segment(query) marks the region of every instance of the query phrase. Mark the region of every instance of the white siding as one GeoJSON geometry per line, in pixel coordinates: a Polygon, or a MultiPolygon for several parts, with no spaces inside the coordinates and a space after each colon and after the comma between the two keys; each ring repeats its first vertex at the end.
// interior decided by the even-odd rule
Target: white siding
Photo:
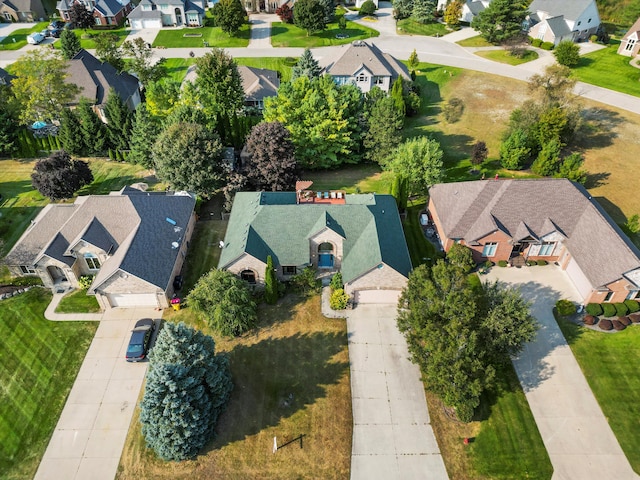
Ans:
{"type": "Polygon", "coordinates": [[[576,261],[572,258],[567,266],[566,271],[569,277],[582,297],[584,299],[589,297],[593,289],[591,284],[578,265],[576,261]]]}
{"type": "Polygon", "coordinates": [[[156,294],[108,294],[109,303],[113,307],[138,307],[142,306],[149,307],[158,307],[158,299],[156,294]]]}
{"type": "Polygon", "coordinates": [[[354,300],[356,304],[397,304],[401,291],[399,290],[360,290],[354,292],[354,300]]]}

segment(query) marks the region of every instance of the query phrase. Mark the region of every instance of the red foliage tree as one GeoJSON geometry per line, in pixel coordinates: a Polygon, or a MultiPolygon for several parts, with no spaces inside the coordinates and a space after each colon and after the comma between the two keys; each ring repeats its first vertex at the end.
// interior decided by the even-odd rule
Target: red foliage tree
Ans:
{"type": "Polygon", "coordinates": [[[282,22],[286,23],[290,23],[289,24],[293,22],[293,9],[290,8],[288,4],[283,4],[283,5],[278,8],[277,8],[275,13],[278,15],[282,22]]]}

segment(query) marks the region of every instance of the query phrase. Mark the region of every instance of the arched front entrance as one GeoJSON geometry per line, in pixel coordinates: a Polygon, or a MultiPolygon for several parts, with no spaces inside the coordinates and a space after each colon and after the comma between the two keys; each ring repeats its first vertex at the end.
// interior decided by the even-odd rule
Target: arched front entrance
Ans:
{"type": "Polygon", "coordinates": [[[49,265],[48,267],[47,265],[47,271],[53,283],[56,284],[67,281],[67,279],[63,271],[58,267],[53,265],[49,265]]]}
{"type": "Polygon", "coordinates": [[[318,268],[331,269],[334,265],[334,245],[328,242],[323,242],[318,247],[318,268]]]}
{"type": "Polygon", "coordinates": [[[180,9],[181,8],[175,8],[175,12],[176,24],[178,26],[182,25],[182,13],[180,9]]]}
{"type": "Polygon", "coordinates": [[[243,270],[240,274],[240,278],[248,283],[252,285],[256,283],[256,273],[251,270],[243,270]]]}

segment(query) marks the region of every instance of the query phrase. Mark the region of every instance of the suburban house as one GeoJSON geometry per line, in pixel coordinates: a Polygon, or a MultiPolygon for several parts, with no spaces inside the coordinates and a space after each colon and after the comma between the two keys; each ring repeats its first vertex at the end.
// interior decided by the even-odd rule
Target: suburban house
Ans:
{"type": "Polygon", "coordinates": [[[556,45],[565,40],[577,42],[587,41],[591,35],[597,34],[600,24],[599,14],[595,0],[567,0],[563,1],[551,0],[533,0],[529,7],[530,14],[527,18],[526,23],[529,30],[529,36],[556,45]]]}
{"type": "Polygon", "coordinates": [[[41,278],[45,286],[55,291],[78,287],[78,279],[84,275],[95,275],[87,294],[96,296],[101,308],[146,306],[167,308],[173,295],[173,279],[181,270],[195,222],[195,198],[185,192],[146,192],[140,189],[126,187],[120,191],[105,195],[80,196],[73,204],[49,204],[41,211],[6,257],[5,261],[12,274],[20,276],[35,275],[41,278]]]}
{"type": "Polygon", "coordinates": [[[125,105],[134,110],[141,101],[139,80],[126,72],[119,72],[111,65],[98,59],[83,49],[78,52],[68,63],[66,82],[77,85],[81,90],[69,106],[76,107],[83,97],[89,100],[98,116],[106,123],[106,118],[103,110],[107,100],[109,92],[112,88],[119,95],[125,105]]]}
{"type": "Polygon", "coordinates": [[[35,22],[44,20],[47,16],[41,0],[0,0],[0,20],[7,22],[35,22]]]}
{"type": "Polygon", "coordinates": [[[122,25],[128,13],[132,11],[133,6],[129,0],[59,0],[56,7],[59,12],[62,19],[66,21],[70,21],[70,11],[74,3],[79,3],[85,6],[88,10],[92,12],[96,25],[122,25]]]}
{"type": "MultiPolygon", "coordinates": [[[[239,65],[237,68],[241,78],[245,99],[245,106],[252,107],[262,110],[264,105],[264,98],[277,96],[277,91],[280,85],[277,71],[239,65]]],[[[188,69],[183,81],[183,85],[187,82],[194,82],[197,77],[197,65],[191,65],[188,69]]]]}
{"type": "MultiPolygon", "coordinates": [[[[471,22],[474,18],[478,14],[488,7],[492,0],[464,0],[462,3],[462,9],[460,19],[463,22],[471,22]]],[[[438,0],[437,5],[437,10],[444,12],[448,4],[454,0],[438,0]]]]}
{"type": "Polygon", "coordinates": [[[278,8],[284,4],[288,4],[292,9],[295,0],[242,0],[241,2],[245,9],[249,13],[261,12],[268,13],[275,13],[278,8]]]}
{"type": "Polygon", "coordinates": [[[10,85],[12,81],[16,77],[10,74],[5,70],[1,68],[0,69],[0,85],[10,85]]]}
{"type": "Polygon", "coordinates": [[[405,285],[412,267],[395,200],[392,196],[372,194],[347,194],[343,191],[316,191],[308,190],[312,182],[298,182],[295,192],[242,192],[236,193],[218,267],[230,271],[252,284],[263,285],[268,255],[272,257],[279,279],[285,282],[308,266],[318,269],[320,276],[326,277],[341,271],[346,291],[358,303],[396,302],[405,285]]]}
{"type": "Polygon", "coordinates": [[[621,40],[617,53],[621,55],[629,56],[634,57],[639,54],[640,48],[640,16],[626,33],[621,40]]]}
{"type": "Polygon", "coordinates": [[[462,243],[471,249],[476,262],[505,260],[516,266],[524,265],[526,260],[544,260],[555,263],[565,270],[586,303],[616,302],[640,298],[640,250],[626,237],[615,223],[583,187],[566,179],[531,179],[527,180],[482,180],[434,185],[430,190],[428,214],[439,236],[443,249],[448,250],[455,243],[462,243]]]}
{"type": "Polygon", "coordinates": [[[149,28],[160,28],[163,26],[190,26],[199,27],[203,25],[205,14],[206,0],[167,0],[162,2],[149,0],[141,0],[139,4],[134,8],[128,16],[131,28],[134,30],[149,28]]]}
{"type": "Polygon", "coordinates": [[[362,92],[367,92],[376,86],[388,93],[394,81],[401,75],[407,81],[411,80],[407,67],[389,54],[382,52],[377,46],[361,41],[355,41],[352,43],[338,48],[337,55],[321,60],[324,67],[323,72],[332,76],[338,85],[352,83],[359,87],[362,92]]]}

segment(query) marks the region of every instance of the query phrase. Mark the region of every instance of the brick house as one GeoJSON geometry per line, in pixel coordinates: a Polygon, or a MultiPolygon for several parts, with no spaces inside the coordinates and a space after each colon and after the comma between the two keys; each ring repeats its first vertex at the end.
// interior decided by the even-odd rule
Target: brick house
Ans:
{"type": "Polygon", "coordinates": [[[359,303],[395,302],[406,285],[411,263],[395,201],[392,196],[371,194],[348,195],[341,191],[317,192],[299,188],[297,192],[239,192],[235,196],[218,268],[229,270],[252,284],[263,285],[267,259],[270,254],[280,280],[285,281],[309,266],[317,268],[321,276],[329,276],[340,270],[345,284],[345,291],[359,303]]]}
{"type": "Polygon", "coordinates": [[[446,252],[455,242],[469,246],[476,262],[507,260],[513,265],[523,265],[525,260],[544,260],[557,263],[567,273],[586,303],[620,302],[626,299],[640,299],[640,250],[630,241],[602,208],[582,186],[565,179],[539,179],[535,180],[493,180],[462,182],[434,185],[430,190],[428,213],[438,233],[442,246],[446,252]]]}
{"type": "Polygon", "coordinates": [[[45,9],[41,0],[0,0],[0,20],[7,22],[36,22],[48,18],[45,9]]]}
{"type": "Polygon", "coordinates": [[[96,25],[122,25],[129,13],[133,10],[133,6],[129,0],[59,0],[56,7],[59,12],[62,19],[66,21],[70,21],[70,11],[74,3],[80,3],[86,7],[92,13],[96,25]]]}
{"type": "Polygon", "coordinates": [[[173,279],[181,270],[195,222],[195,198],[183,192],[147,192],[134,188],[127,187],[110,195],[79,196],[73,204],[48,204],[37,216],[6,257],[5,262],[12,274],[19,276],[35,275],[40,277],[46,287],[56,290],[78,287],[78,279],[84,275],[94,275],[94,280],[87,293],[95,296],[102,308],[147,306],[167,308],[173,293],[173,279]]]}

